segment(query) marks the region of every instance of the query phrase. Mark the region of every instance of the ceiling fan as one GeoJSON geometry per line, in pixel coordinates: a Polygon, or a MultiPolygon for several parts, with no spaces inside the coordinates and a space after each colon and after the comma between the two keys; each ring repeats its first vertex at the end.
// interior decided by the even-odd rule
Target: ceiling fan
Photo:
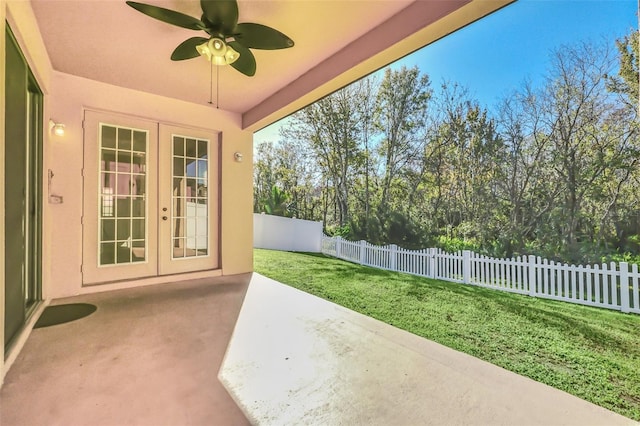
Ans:
{"type": "Polygon", "coordinates": [[[164,22],[184,28],[199,31],[205,31],[210,37],[193,37],[186,40],[176,47],[171,56],[171,60],[178,61],[194,58],[202,55],[216,65],[224,65],[228,64],[240,72],[248,76],[256,75],[256,61],[250,49],[261,49],[270,50],[290,48],[294,46],[294,41],[284,34],[270,27],[254,23],[238,23],[238,9],[237,0],[200,0],[203,13],[200,19],[175,11],[156,6],[130,1],[125,1],[128,5],[146,15],[164,22]]]}

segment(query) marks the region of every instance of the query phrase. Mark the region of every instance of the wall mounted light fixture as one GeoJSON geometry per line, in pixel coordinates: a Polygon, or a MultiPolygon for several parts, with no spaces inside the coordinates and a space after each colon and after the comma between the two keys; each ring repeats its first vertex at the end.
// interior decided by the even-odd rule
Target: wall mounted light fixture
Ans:
{"type": "Polygon", "coordinates": [[[61,123],[58,123],[50,119],[49,124],[50,130],[54,135],[59,136],[64,136],[65,132],[65,125],[61,123]]]}
{"type": "Polygon", "coordinates": [[[236,162],[242,162],[243,158],[243,154],[239,152],[235,152],[234,154],[234,158],[236,162]]]}

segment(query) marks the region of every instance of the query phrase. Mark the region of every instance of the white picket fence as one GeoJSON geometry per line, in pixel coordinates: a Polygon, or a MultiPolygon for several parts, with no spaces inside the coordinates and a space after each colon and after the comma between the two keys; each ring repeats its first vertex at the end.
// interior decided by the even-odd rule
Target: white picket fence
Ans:
{"type": "Polygon", "coordinates": [[[454,282],[474,285],[533,296],[622,311],[623,312],[640,314],[640,297],[638,265],[624,262],[596,265],[579,266],[553,262],[534,256],[526,256],[509,259],[498,259],[480,255],[470,251],[460,251],[456,253],[447,253],[439,249],[431,248],[419,250],[408,250],[394,245],[376,246],[364,241],[352,242],[339,237],[322,237],[322,253],[331,256],[372,267],[454,282]]]}

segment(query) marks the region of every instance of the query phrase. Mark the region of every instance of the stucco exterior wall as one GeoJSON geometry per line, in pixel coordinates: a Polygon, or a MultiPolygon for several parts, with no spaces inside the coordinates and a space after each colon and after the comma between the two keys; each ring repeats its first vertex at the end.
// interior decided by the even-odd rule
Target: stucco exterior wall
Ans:
{"type": "Polygon", "coordinates": [[[61,73],[53,72],[50,99],[50,116],[66,125],[64,137],[52,137],[49,145],[50,153],[44,169],[51,169],[54,174],[51,189],[53,193],[63,196],[63,204],[49,204],[49,213],[51,217],[51,272],[50,283],[46,287],[46,298],[57,298],[81,293],[82,228],[81,224],[82,210],[83,120],[85,109],[99,110],[145,118],[160,122],[221,131],[221,239],[222,273],[226,275],[252,271],[252,133],[240,130],[240,116],[216,109],[208,105],[197,105],[106,84],[61,73]],[[243,162],[236,162],[234,158],[235,151],[243,154],[243,162]]]}

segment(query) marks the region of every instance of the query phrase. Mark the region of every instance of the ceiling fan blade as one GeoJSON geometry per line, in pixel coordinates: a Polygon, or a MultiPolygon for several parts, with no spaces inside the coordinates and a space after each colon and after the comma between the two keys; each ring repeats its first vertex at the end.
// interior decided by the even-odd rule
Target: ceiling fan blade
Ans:
{"type": "Polygon", "coordinates": [[[203,19],[209,27],[215,31],[219,31],[224,35],[228,35],[233,32],[237,24],[239,15],[237,1],[235,0],[201,0],[201,7],[203,11],[203,19]]]}
{"type": "Polygon", "coordinates": [[[236,41],[232,41],[227,44],[239,53],[239,58],[235,62],[231,63],[231,66],[242,73],[248,76],[252,76],[255,75],[256,69],[256,63],[255,58],[250,50],[242,45],[236,41]]]}
{"type": "Polygon", "coordinates": [[[198,51],[196,50],[196,46],[200,45],[208,41],[209,39],[201,37],[193,37],[186,40],[176,47],[171,56],[171,60],[176,61],[184,60],[194,58],[200,55],[198,51]]]}
{"type": "Polygon", "coordinates": [[[248,48],[271,50],[289,48],[294,46],[294,41],[284,34],[274,29],[264,25],[253,23],[242,23],[237,25],[234,35],[235,39],[248,48]]]}
{"type": "Polygon", "coordinates": [[[203,30],[205,27],[203,23],[198,19],[182,13],[175,11],[151,5],[130,1],[125,1],[128,5],[142,13],[151,17],[170,24],[189,29],[196,30],[203,30]]]}

